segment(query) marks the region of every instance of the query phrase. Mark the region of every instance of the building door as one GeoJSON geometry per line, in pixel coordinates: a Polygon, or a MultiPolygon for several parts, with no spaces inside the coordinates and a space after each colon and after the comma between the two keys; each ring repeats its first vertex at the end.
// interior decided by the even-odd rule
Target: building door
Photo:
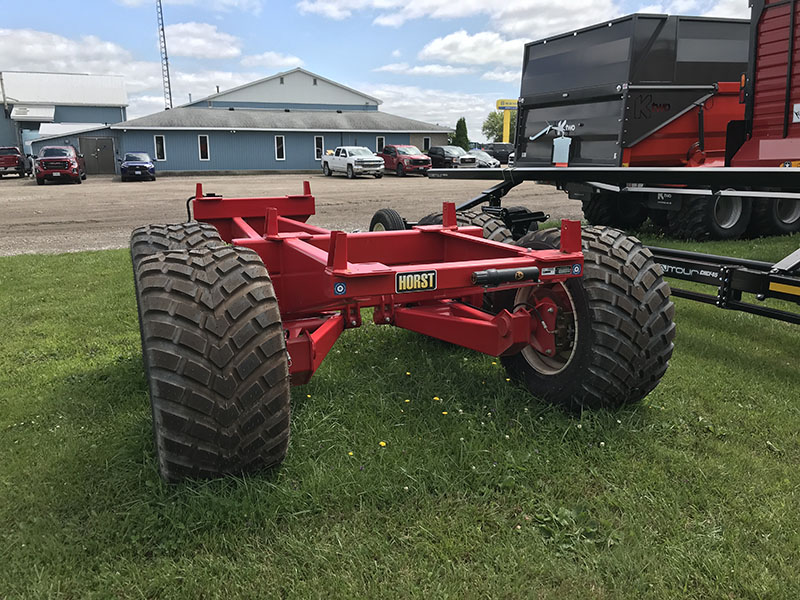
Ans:
{"type": "Polygon", "coordinates": [[[84,155],[87,174],[115,174],[114,153],[114,146],[112,138],[97,138],[79,137],[80,152],[84,155]]]}

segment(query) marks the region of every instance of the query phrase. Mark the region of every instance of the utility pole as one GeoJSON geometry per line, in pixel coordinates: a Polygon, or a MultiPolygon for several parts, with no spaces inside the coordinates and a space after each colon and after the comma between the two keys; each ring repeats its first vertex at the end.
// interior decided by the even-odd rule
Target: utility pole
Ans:
{"type": "Polygon", "coordinates": [[[158,26],[161,61],[165,109],[171,109],[173,105],[170,79],[167,49],[165,32],[161,0],[157,0],[157,10],[158,26]]]}

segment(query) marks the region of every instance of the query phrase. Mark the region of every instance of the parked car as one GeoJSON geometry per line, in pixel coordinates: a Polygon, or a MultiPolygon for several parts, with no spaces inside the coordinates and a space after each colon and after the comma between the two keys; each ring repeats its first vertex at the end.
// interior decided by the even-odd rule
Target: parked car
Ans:
{"type": "Polygon", "coordinates": [[[477,162],[476,157],[467,153],[464,149],[458,146],[432,146],[428,151],[432,164],[433,168],[475,167],[477,162]]]}
{"type": "Polygon", "coordinates": [[[500,161],[494,158],[484,151],[479,149],[472,149],[467,153],[475,156],[477,160],[477,166],[481,168],[496,168],[500,167],[500,161]]]}
{"type": "Polygon", "coordinates": [[[494,142],[481,144],[480,149],[484,151],[488,154],[502,163],[507,163],[508,159],[510,153],[514,152],[514,145],[510,143],[494,142]]]}
{"type": "Polygon", "coordinates": [[[24,156],[17,147],[0,147],[0,176],[7,174],[15,174],[20,177],[24,177],[26,173],[26,160],[24,156]]]}
{"type": "Polygon", "coordinates": [[[120,173],[122,182],[133,180],[147,180],[156,181],[155,166],[149,154],[142,152],[128,152],[124,156],[120,161],[120,173]]]}
{"type": "Polygon", "coordinates": [[[410,145],[387,145],[382,149],[384,150],[376,155],[384,159],[384,169],[387,171],[393,171],[399,176],[404,176],[409,173],[422,173],[424,176],[431,167],[431,159],[420,151],[416,146],[410,145]]]}
{"type": "Polygon", "coordinates": [[[377,156],[368,148],[361,146],[341,146],[336,148],[332,156],[327,155],[322,158],[322,169],[325,176],[330,176],[335,172],[346,173],[347,177],[352,179],[358,175],[365,174],[372,175],[376,178],[381,178],[383,174],[384,161],[381,157],[377,156]]]}
{"type": "Polygon", "coordinates": [[[73,146],[46,146],[41,149],[34,166],[36,180],[38,185],[43,185],[46,180],[70,180],[79,184],[86,178],[85,162],[83,155],[78,153],[73,146]]]}

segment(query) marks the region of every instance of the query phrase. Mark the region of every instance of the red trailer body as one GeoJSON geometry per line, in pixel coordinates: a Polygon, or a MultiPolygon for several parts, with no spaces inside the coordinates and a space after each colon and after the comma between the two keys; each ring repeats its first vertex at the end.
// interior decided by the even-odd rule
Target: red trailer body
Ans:
{"type": "Polygon", "coordinates": [[[747,117],[747,138],[730,163],[735,167],[753,167],[800,166],[800,71],[795,67],[800,55],[800,3],[780,0],[756,0],[753,4],[753,29],[751,41],[752,54],[748,71],[748,92],[751,96],[747,117]]]}

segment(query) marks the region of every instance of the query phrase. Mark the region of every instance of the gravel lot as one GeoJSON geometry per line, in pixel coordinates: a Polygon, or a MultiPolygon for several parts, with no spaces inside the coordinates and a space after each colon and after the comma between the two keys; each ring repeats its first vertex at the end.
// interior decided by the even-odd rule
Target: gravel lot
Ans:
{"type": "MultiPolygon", "coordinates": [[[[91,175],[82,185],[53,183],[38,187],[34,180],[8,176],[0,179],[0,255],[31,253],[58,253],[84,250],[126,247],[132,229],[142,224],[180,222],[186,220],[185,199],[194,194],[194,183],[202,182],[206,191],[230,197],[267,196],[302,193],[302,180],[309,180],[316,199],[317,214],[310,219],[311,223],[328,228],[349,231],[368,228],[371,217],[378,208],[391,207],[410,220],[440,210],[442,201],[463,202],[492,185],[489,181],[432,180],[419,176],[400,178],[390,175],[378,180],[370,177],[349,180],[341,176],[325,177],[320,174],[289,174],[285,175],[262,175],[163,177],[154,182],[120,182],[117,177],[91,175]]],[[[512,190],[505,198],[507,205],[520,205],[549,213],[555,218],[582,218],[580,202],[571,200],[552,187],[526,183],[512,190]]]]}

